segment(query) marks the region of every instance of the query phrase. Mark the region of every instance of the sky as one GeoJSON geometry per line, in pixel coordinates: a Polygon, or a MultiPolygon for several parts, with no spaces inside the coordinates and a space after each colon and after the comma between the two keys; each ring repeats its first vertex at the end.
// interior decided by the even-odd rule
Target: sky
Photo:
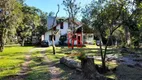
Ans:
{"type": "MultiPolygon", "coordinates": [[[[42,10],[43,11],[48,13],[52,11],[52,12],[56,13],[58,9],[57,4],[61,5],[60,6],[60,12],[58,13],[58,17],[67,17],[67,14],[65,10],[64,9],[64,5],[62,5],[63,0],[25,0],[25,3],[30,6],[33,6],[42,10]]],[[[76,0],[78,4],[80,1],[81,5],[80,3],[81,8],[86,7],[84,6],[88,4],[93,0],[76,0]]],[[[81,19],[81,14],[79,14],[77,18],[81,19]]]]}

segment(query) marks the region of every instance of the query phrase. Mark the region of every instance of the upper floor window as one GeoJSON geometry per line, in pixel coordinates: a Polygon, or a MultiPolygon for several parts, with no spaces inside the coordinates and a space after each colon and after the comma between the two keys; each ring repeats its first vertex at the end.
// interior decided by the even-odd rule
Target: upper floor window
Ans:
{"type": "Polygon", "coordinates": [[[62,21],[60,24],[60,29],[63,29],[64,25],[62,21]]]}
{"type": "Polygon", "coordinates": [[[55,30],[56,30],[56,27],[52,28],[55,30]]]}

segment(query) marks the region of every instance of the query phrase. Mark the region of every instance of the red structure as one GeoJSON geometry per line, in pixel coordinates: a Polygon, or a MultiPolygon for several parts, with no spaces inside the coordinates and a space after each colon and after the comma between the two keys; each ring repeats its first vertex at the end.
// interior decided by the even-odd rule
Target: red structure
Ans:
{"type": "Polygon", "coordinates": [[[79,48],[81,48],[83,45],[82,37],[82,33],[78,33],[72,34],[73,33],[68,33],[68,48],[73,48],[74,46],[75,40],[77,42],[76,46],[79,48]]]}

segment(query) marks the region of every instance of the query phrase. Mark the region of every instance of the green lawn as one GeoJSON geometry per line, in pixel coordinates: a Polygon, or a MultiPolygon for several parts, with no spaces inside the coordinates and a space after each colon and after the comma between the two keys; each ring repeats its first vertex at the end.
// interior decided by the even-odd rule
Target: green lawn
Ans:
{"type": "Polygon", "coordinates": [[[28,74],[25,78],[25,80],[50,80],[50,75],[48,67],[48,63],[43,59],[45,58],[41,55],[40,51],[36,51],[32,53],[32,55],[31,62],[29,66],[31,66],[28,68],[32,69],[28,72],[28,74]]]}
{"type": "MultiPolygon", "coordinates": [[[[25,79],[26,80],[50,80],[51,76],[50,75],[49,68],[49,64],[57,64],[55,63],[60,61],[58,60],[66,54],[58,52],[62,49],[58,47],[56,50],[57,52],[57,54],[55,55],[52,54],[52,47],[48,47],[46,53],[45,53],[50,61],[51,62],[47,62],[43,56],[40,50],[39,52],[38,50],[32,53],[32,57],[30,65],[30,69],[31,69],[28,73],[28,74],[25,79]]],[[[68,76],[65,74],[60,75],[63,77],[68,76]]],[[[64,69],[65,67],[63,65],[58,65],[61,67],[62,66],[64,69]]],[[[61,70],[62,74],[65,70],[61,70]]]]}
{"type": "MultiPolygon", "coordinates": [[[[73,57],[68,54],[73,53],[84,52],[88,55],[98,55],[96,56],[100,55],[99,51],[99,47],[94,45],[87,45],[86,47],[80,48],[76,48],[76,46],[73,50],[68,48],[69,47],[56,47],[56,55],[53,55],[52,52],[52,47],[47,48],[47,50],[46,54],[48,58],[52,61],[57,63],[58,61],[59,63],[60,58],[64,56],[73,57]]],[[[67,71],[69,69],[63,66],[64,65],[59,65],[63,74],[61,75],[65,75],[61,77],[66,77],[65,79],[67,79],[67,77],[70,73],[67,71]]],[[[117,65],[118,67],[118,64],[110,62],[107,62],[106,65],[111,69],[116,67],[117,65]]],[[[111,78],[115,79],[113,78],[115,78],[115,74],[111,73],[104,74],[108,77],[111,78]]],[[[95,60],[95,64],[100,65],[101,65],[101,61],[97,60],[95,60]]],[[[111,52],[111,48],[109,48],[110,51],[108,51],[112,53],[112,54],[117,52],[113,50],[111,52]]],[[[76,61],[80,61],[75,55],[74,58],[76,61]]]]}
{"type": "MultiPolygon", "coordinates": [[[[67,52],[60,47],[56,47],[56,55],[53,55],[52,51],[52,47],[48,47],[50,48],[47,48],[46,54],[49,59],[54,62],[59,61],[60,58],[64,56],[66,56],[66,54],[65,53],[67,52]]],[[[66,49],[68,48],[66,47],[65,47],[66,49]]],[[[68,50],[67,49],[67,51],[68,51],[68,50]]]]}
{"type": "Polygon", "coordinates": [[[20,66],[22,62],[23,64],[24,60],[25,54],[28,53],[29,50],[33,48],[34,47],[5,47],[4,51],[2,52],[0,52],[0,79],[2,79],[4,77],[12,75],[16,75],[20,70],[20,66]]]}
{"type": "MultiPolygon", "coordinates": [[[[20,70],[21,63],[25,62],[24,61],[25,54],[33,47],[6,47],[4,51],[5,52],[0,53],[0,80],[4,77],[6,77],[12,75],[16,75],[20,70]]],[[[76,46],[73,50],[68,48],[69,47],[56,47],[56,55],[53,55],[52,52],[52,47],[48,47],[45,54],[52,63],[56,64],[55,66],[59,68],[60,68],[61,74],[60,73],[60,78],[64,80],[68,80],[70,75],[71,75],[71,69],[68,68],[61,64],[59,64],[59,60],[64,56],[75,57],[73,58],[77,61],[81,61],[75,56],[71,56],[70,53],[73,53],[84,52],[88,55],[100,55],[99,52],[99,47],[94,45],[87,45],[86,47],[80,48],[76,48],[76,46]]],[[[35,51],[33,52],[32,53],[32,57],[30,67],[31,70],[29,71],[27,76],[26,76],[25,80],[50,80],[50,73],[48,68],[48,64],[42,56],[40,51],[35,51]]],[[[105,75],[112,78],[113,78],[116,76],[112,73],[109,73],[105,75]]],[[[110,67],[114,67],[118,65],[113,63],[106,64],[110,66],[110,67]]],[[[101,61],[97,60],[95,60],[95,64],[101,65],[101,61]]]]}

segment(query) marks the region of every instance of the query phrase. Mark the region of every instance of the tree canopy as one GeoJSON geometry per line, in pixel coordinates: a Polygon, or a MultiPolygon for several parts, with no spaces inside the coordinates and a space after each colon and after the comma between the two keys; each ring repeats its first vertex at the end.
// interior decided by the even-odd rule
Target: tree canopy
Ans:
{"type": "Polygon", "coordinates": [[[33,33],[34,32],[36,31],[39,36],[37,37],[39,37],[46,32],[47,28],[46,29],[47,23],[47,13],[41,11],[41,10],[34,7],[31,7],[25,4],[24,1],[25,0],[1,0],[0,3],[0,51],[3,51],[4,45],[5,44],[13,42],[17,43],[21,43],[19,44],[24,45],[25,40],[26,40],[31,37],[32,37],[33,33]],[[18,38],[18,42],[17,40],[18,38]]]}
{"type": "Polygon", "coordinates": [[[105,59],[107,50],[107,46],[115,44],[116,41],[120,41],[121,44],[119,45],[123,44],[123,46],[131,45],[130,44],[135,46],[139,41],[141,39],[139,39],[141,32],[140,32],[142,24],[141,26],[141,24],[142,2],[139,0],[103,0],[97,0],[99,1],[93,0],[90,4],[85,7],[82,12],[83,14],[83,19],[81,20],[85,20],[83,23],[89,26],[91,26],[94,31],[94,34],[99,38],[100,42],[104,41],[103,42],[105,45],[105,49],[103,52],[101,44],[100,46],[101,54],[102,58],[102,65],[105,69],[105,59]],[[86,22],[88,23],[90,24],[86,24],[86,22]],[[124,34],[125,36],[125,37],[123,36],[124,34]],[[118,36],[119,38],[119,39],[117,38],[118,36]]]}

